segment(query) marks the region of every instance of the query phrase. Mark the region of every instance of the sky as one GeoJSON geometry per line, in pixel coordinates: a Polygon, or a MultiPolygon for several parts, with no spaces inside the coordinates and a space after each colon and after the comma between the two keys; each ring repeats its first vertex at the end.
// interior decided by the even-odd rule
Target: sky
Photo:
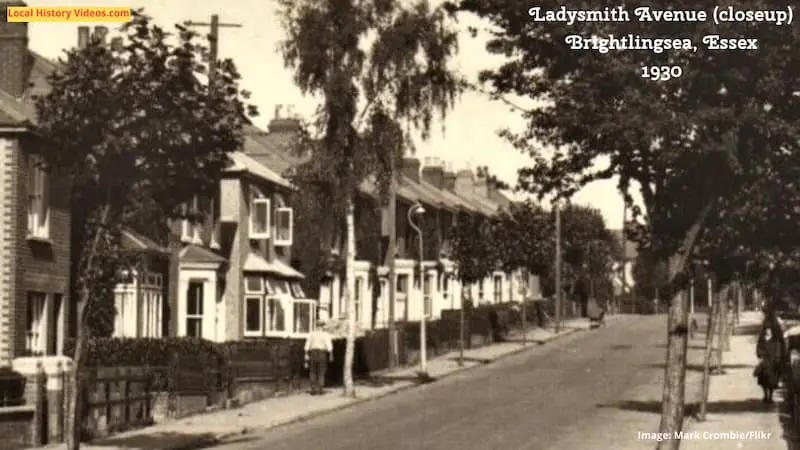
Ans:
{"type": "MultiPolygon", "coordinates": [[[[259,108],[260,116],[254,119],[257,126],[264,128],[273,116],[276,105],[293,105],[295,113],[309,118],[317,105],[317,99],[304,98],[293,82],[291,72],[285,68],[277,46],[284,35],[276,16],[276,2],[272,0],[155,0],[140,0],[134,4],[128,1],[104,0],[93,3],[79,0],[27,0],[28,6],[118,6],[143,7],[156,23],[168,29],[174,24],[186,21],[209,22],[211,14],[219,14],[221,23],[242,24],[241,28],[221,28],[219,42],[220,57],[233,59],[243,77],[242,87],[252,92],[251,102],[259,108]]],[[[524,123],[518,112],[501,102],[489,100],[484,94],[465,93],[443,123],[438,123],[429,141],[417,143],[417,157],[438,157],[453,164],[455,169],[488,165],[490,172],[512,185],[516,184],[518,168],[531,164],[529,158],[513,148],[496,134],[502,128],[520,128],[524,123]]],[[[74,46],[77,42],[77,25],[102,25],[97,23],[30,23],[29,28],[30,48],[53,60],[62,55],[65,48],[74,46]]],[[[588,185],[572,199],[573,203],[589,205],[600,210],[610,228],[619,228],[623,219],[623,202],[616,188],[616,180],[607,180],[588,185]]],[[[470,38],[465,32],[460,41],[460,51],[454,67],[473,81],[480,70],[496,66],[501,60],[487,55],[482,38],[470,38]]],[[[459,28],[466,28],[467,22],[461,22],[459,28]]],[[[106,24],[112,28],[118,24],[106,24]]]]}

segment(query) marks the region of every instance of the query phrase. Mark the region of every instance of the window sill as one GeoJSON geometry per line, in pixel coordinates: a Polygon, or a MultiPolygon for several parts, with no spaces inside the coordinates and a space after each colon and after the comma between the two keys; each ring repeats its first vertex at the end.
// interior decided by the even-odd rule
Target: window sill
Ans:
{"type": "Polygon", "coordinates": [[[280,247],[289,247],[293,245],[293,241],[291,240],[275,240],[274,243],[275,246],[280,247]]]}
{"type": "Polygon", "coordinates": [[[253,233],[255,234],[250,234],[249,239],[254,240],[265,240],[270,239],[270,234],[268,233],[263,234],[259,233],[253,233]]]}
{"type": "Polygon", "coordinates": [[[26,236],[26,240],[33,242],[45,244],[52,244],[51,238],[47,237],[29,234],[26,236]]]}

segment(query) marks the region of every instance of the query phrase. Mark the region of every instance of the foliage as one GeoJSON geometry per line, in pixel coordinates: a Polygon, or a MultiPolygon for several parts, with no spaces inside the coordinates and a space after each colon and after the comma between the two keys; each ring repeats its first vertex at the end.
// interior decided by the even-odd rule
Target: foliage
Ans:
{"type": "Polygon", "coordinates": [[[492,243],[491,224],[491,219],[476,215],[459,212],[449,234],[451,249],[451,257],[456,263],[458,267],[457,276],[462,284],[472,284],[484,279],[495,269],[495,254],[492,243]]]}
{"type": "MultiPolygon", "coordinates": [[[[188,357],[201,355],[218,358],[225,356],[219,347],[213,342],[201,339],[186,337],[176,338],[97,338],[88,340],[85,364],[92,367],[121,367],[144,366],[165,367],[169,365],[171,360],[175,354],[188,357]]],[[[75,350],[75,341],[71,339],[65,341],[64,352],[66,356],[73,357],[75,350]]]]}
{"type": "Polygon", "coordinates": [[[531,200],[517,203],[513,203],[507,211],[502,211],[494,218],[492,232],[492,239],[497,257],[501,262],[504,272],[511,273],[518,269],[525,269],[533,274],[542,275],[548,273],[553,262],[554,242],[554,222],[551,215],[531,200]]]}
{"type": "Polygon", "coordinates": [[[66,171],[72,180],[72,226],[75,291],[88,302],[83,314],[90,323],[105,323],[106,329],[97,333],[107,334],[109,303],[113,296],[111,291],[119,279],[118,269],[131,263],[121,247],[121,231],[127,227],[141,224],[143,214],[150,221],[165,224],[168,218],[183,214],[181,206],[196,193],[210,191],[228,164],[227,154],[241,145],[240,129],[246,120],[246,109],[237,86],[238,75],[231,61],[220,62],[215,89],[210,89],[197,77],[206,71],[202,58],[206,51],[195,34],[182,26],[177,26],[177,44],[169,44],[170,34],[154,24],[140,12],[122,28],[126,46],[118,51],[95,41],[85,48],[68,51],[61,69],[50,77],[51,90],[36,101],[40,133],[50,145],[43,146],[47,162],[66,171]]]}
{"type": "Polygon", "coordinates": [[[664,261],[654,257],[646,251],[639,251],[633,266],[633,280],[636,287],[637,295],[641,296],[648,300],[656,298],[656,291],[664,288],[667,284],[669,280],[668,269],[664,261]]]}

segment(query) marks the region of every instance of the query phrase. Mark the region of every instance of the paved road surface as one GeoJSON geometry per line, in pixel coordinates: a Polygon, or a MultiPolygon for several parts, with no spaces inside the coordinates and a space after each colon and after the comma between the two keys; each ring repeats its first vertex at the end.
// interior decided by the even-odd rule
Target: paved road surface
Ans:
{"type": "MultiPolygon", "coordinates": [[[[596,434],[611,434],[620,432],[604,408],[597,406],[612,404],[626,397],[626,393],[654,384],[660,385],[663,372],[659,365],[664,362],[665,317],[661,315],[626,318],[611,322],[607,328],[574,334],[542,347],[412,390],[309,421],[280,428],[217,448],[221,450],[361,450],[431,450],[500,449],[553,450],[579,447],[605,450],[609,442],[596,434]]],[[[657,426],[658,416],[648,412],[647,421],[657,426]]],[[[636,441],[635,433],[631,433],[622,440],[636,441]]]]}

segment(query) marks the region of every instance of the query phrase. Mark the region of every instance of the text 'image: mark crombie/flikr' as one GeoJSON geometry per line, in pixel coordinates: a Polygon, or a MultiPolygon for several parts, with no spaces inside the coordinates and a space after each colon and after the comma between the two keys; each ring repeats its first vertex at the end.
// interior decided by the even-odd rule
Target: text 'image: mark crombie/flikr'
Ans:
{"type": "Polygon", "coordinates": [[[127,22],[131,20],[132,11],[130,7],[110,7],[88,6],[54,7],[32,6],[9,6],[7,9],[7,21],[10,22],[89,22],[127,22]]]}

